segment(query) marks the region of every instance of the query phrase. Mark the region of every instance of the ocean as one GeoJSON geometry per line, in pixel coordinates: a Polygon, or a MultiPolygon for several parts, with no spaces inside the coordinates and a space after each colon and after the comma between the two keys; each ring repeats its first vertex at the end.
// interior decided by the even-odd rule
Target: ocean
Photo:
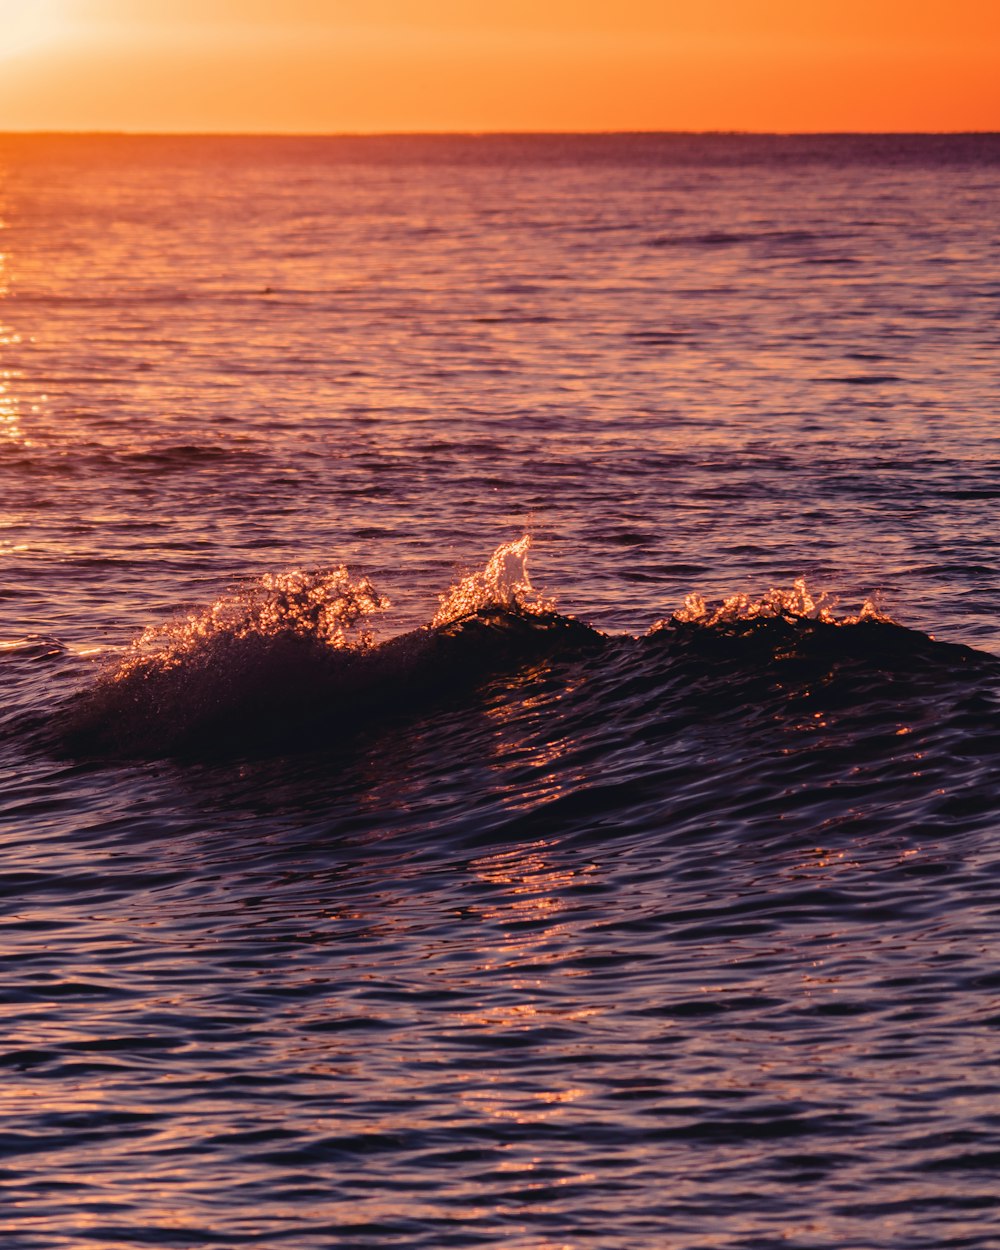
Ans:
{"type": "Polygon", "coordinates": [[[1000,412],[1000,137],[663,135],[256,138],[0,135],[0,819],[4,1028],[0,1048],[0,1244],[11,1250],[411,1247],[931,1250],[1000,1247],[1000,412]]]}

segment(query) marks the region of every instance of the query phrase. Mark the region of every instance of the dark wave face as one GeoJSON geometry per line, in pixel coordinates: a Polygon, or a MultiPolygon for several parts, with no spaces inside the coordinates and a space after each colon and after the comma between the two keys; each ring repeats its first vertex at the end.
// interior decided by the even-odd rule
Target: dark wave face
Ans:
{"type": "Polygon", "coordinates": [[[572,832],[573,816],[608,805],[608,815],[630,827],[634,812],[654,800],[658,822],[678,799],[681,810],[710,786],[716,763],[703,755],[711,741],[753,742],[745,775],[741,759],[727,758],[727,786],[742,783],[729,815],[739,827],[749,803],[759,819],[781,821],[784,831],[863,818],[844,799],[898,792],[884,818],[889,829],[912,817],[907,788],[932,824],[953,799],[936,802],[926,780],[959,773],[984,788],[983,807],[991,811],[989,763],[1000,726],[990,694],[998,666],[992,657],[905,630],[867,603],[858,616],[838,619],[811,599],[802,582],[791,592],[773,591],[757,602],[737,596],[712,611],[695,595],[681,612],[641,637],[605,635],[533,598],[524,560],[529,539],[499,547],[488,566],[445,595],[434,623],[378,643],[362,628],[355,642],[346,635],[368,615],[389,607],[367,580],[352,582],[345,570],[265,579],[265,584],[163,628],[149,630],[90,688],[75,696],[53,724],[58,743],[85,758],[174,756],[187,760],[338,749],[430,715],[458,725],[472,744],[482,738],[483,698],[499,700],[515,734],[523,721],[531,752],[546,755],[554,740],[577,744],[563,762],[574,776],[574,759],[615,759],[614,780],[575,784],[525,819],[528,826],[572,832]],[[537,702],[552,709],[542,727],[524,713],[537,702]],[[572,813],[566,830],[555,815],[565,807],[572,813]],[[669,762],[665,772],[651,766],[661,754],[669,762]]]}
{"type": "Polygon", "coordinates": [[[0,1249],[410,1247],[977,1250],[1000,1243],[998,782],[1000,755],[995,354],[1000,150],[996,136],[649,136],[255,140],[37,136],[0,139],[0,905],[4,1029],[0,1055],[0,1249]]]}

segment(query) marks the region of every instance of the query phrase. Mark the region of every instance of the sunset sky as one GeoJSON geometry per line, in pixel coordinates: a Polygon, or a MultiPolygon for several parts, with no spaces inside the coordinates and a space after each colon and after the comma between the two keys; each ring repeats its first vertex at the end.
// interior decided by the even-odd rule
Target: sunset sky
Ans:
{"type": "Polygon", "coordinates": [[[1000,4],[995,0],[572,0],[0,0],[0,129],[282,132],[724,129],[798,131],[849,130],[1000,130],[1000,4]]]}

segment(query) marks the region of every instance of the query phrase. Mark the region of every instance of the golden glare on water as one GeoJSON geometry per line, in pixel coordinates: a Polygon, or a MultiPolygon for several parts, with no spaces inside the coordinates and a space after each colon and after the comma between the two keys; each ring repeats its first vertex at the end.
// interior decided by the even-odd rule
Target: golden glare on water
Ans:
{"type": "MultiPolygon", "coordinates": [[[[551,863],[547,855],[550,844],[543,839],[522,847],[491,853],[471,862],[470,869],[478,880],[492,887],[503,887],[504,903],[494,906],[484,906],[479,910],[480,920],[501,924],[502,940],[492,947],[481,966],[481,970],[517,967],[522,963],[525,948],[532,948],[532,962],[537,965],[548,961],[550,943],[563,932],[564,891],[577,885],[581,879],[597,872],[597,865],[587,860],[573,867],[551,863]]],[[[514,1024],[518,1013],[513,1011],[507,1023],[514,1024]]]]}
{"type": "MultiPolygon", "coordinates": [[[[0,442],[10,442],[23,445],[29,445],[20,422],[20,414],[18,402],[11,388],[11,382],[14,376],[10,371],[0,371],[0,442]]],[[[0,325],[0,345],[4,343],[3,329],[0,325]]]]}
{"type": "MultiPolygon", "coordinates": [[[[0,369],[0,443],[11,442],[28,445],[20,423],[19,405],[13,390],[12,384],[20,375],[9,369],[0,369]]],[[[0,351],[19,343],[21,338],[0,319],[0,351]]],[[[8,256],[0,250],[0,301],[9,293],[8,256]]],[[[5,221],[0,216],[0,232],[5,228],[5,221]]]]}

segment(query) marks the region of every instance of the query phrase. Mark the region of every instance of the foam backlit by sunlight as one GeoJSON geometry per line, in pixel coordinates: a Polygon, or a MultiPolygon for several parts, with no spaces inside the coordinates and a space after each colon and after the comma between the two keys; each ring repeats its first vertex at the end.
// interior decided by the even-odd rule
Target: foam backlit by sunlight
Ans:
{"type": "MultiPolygon", "coordinates": [[[[237,594],[224,596],[205,610],[192,613],[182,620],[147,628],[133,644],[113,678],[120,682],[135,674],[171,670],[186,662],[192,665],[218,663],[220,651],[298,638],[336,649],[348,647],[347,634],[358,622],[389,607],[389,601],[376,592],[366,577],[353,582],[344,566],[312,573],[300,570],[274,575],[267,574],[237,594]]],[[[372,643],[368,630],[357,630],[356,645],[363,647],[372,643]]]]}
{"type": "Polygon", "coordinates": [[[518,540],[503,544],[495,550],[485,568],[468,575],[441,597],[439,610],[431,623],[435,626],[442,626],[479,611],[491,608],[518,609],[531,613],[540,613],[553,610],[554,604],[535,595],[527,572],[527,555],[531,545],[530,535],[525,534],[518,540]]]}
{"type": "MultiPolygon", "coordinates": [[[[674,623],[703,625],[709,627],[761,620],[781,618],[791,621],[814,621],[826,624],[856,624],[863,621],[890,621],[890,617],[883,612],[874,598],[866,599],[857,613],[838,617],[824,592],[814,597],[809,591],[803,578],[798,578],[791,589],[771,588],[758,599],[741,592],[728,597],[720,605],[709,605],[699,593],[686,595],[683,607],[670,618],[674,623]]],[[[660,621],[653,630],[667,623],[660,621]]]]}

